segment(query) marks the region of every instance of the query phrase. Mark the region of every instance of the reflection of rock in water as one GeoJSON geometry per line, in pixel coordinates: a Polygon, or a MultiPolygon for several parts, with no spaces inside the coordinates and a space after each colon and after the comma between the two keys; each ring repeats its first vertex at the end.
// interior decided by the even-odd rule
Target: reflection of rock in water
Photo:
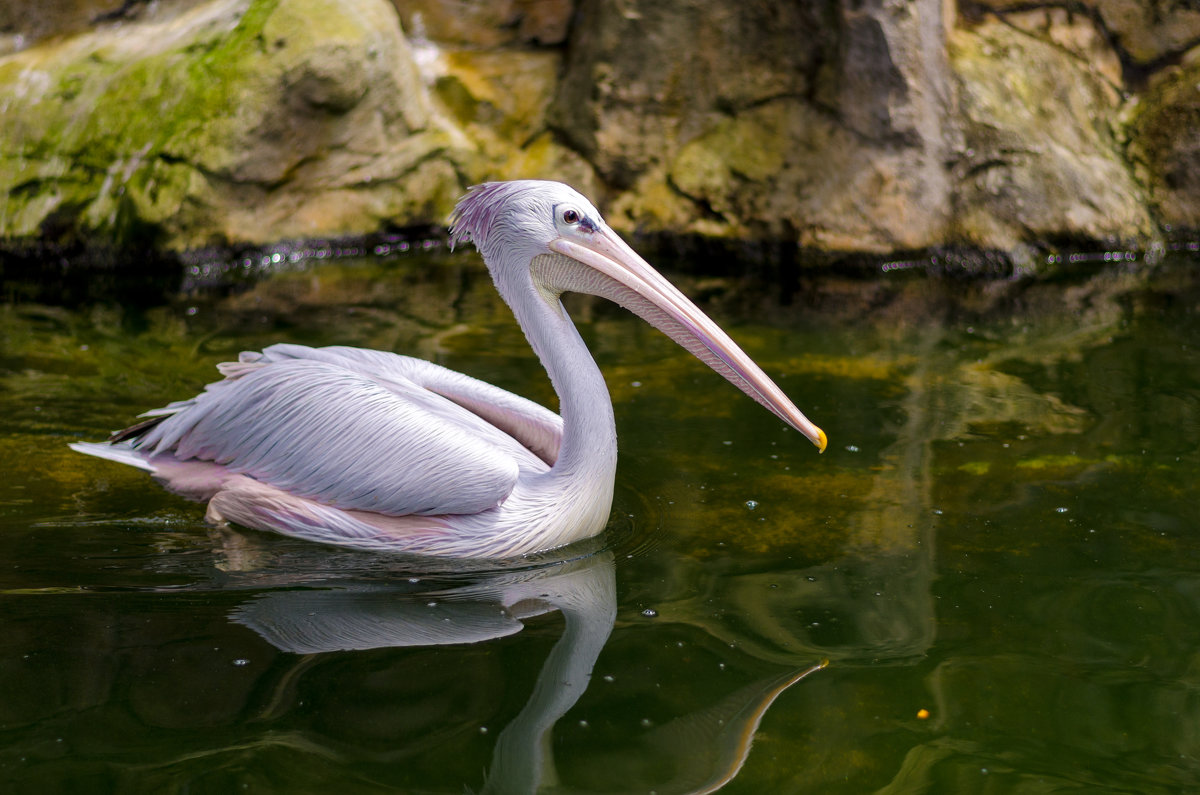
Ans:
{"type": "MultiPolygon", "coordinates": [[[[898,419],[889,446],[876,454],[881,467],[869,473],[870,487],[841,506],[845,541],[838,552],[814,564],[787,570],[775,564],[758,571],[741,561],[710,556],[699,562],[681,558],[670,580],[691,585],[694,591],[655,604],[663,618],[695,625],[759,659],[792,664],[816,656],[841,661],[905,661],[922,656],[935,641],[936,611],[930,586],[937,575],[937,533],[955,518],[941,514],[938,489],[945,488],[945,450],[1008,428],[1034,438],[1075,437],[1092,424],[1092,414],[1014,373],[1035,372],[1063,361],[1074,361],[1109,340],[1120,324],[1123,312],[1107,291],[1121,289],[1120,279],[1116,284],[1088,284],[1080,311],[1068,320],[1057,314],[1040,318],[1032,311],[1019,346],[1004,344],[968,329],[935,322],[889,332],[880,327],[870,354],[857,360],[856,370],[832,360],[801,360],[798,365],[817,372],[834,371],[856,377],[901,380],[906,390],[886,407],[898,419]],[[715,614],[708,606],[723,605],[715,614]]],[[[793,531],[772,531],[789,539],[800,539],[813,528],[798,516],[793,531]]],[[[944,313],[949,305],[946,301],[922,308],[944,313]]],[[[788,552],[805,549],[799,541],[792,541],[788,552]]]]}
{"type": "MultiPolygon", "coordinates": [[[[1087,413],[1053,395],[1038,392],[1020,378],[996,369],[996,362],[977,357],[964,358],[948,330],[942,324],[932,324],[919,330],[919,339],[906,341],[905,353],[918,352],[906,380],[907,393],[900,403],[904,418],[895,435],[895,441],[879,456],[889,467],[878,475],[870,494],[854,519],[853,543],[864,549],[912,550],[934,539],[920,535],[934,514],[932,491],[936,478],[934,445],[939,442],[959,440],[968,437],[974,428],[1017,424],[1030,432],[1051,434],[1080,432],[1085,426],[1087,413]]],[[[1061,341],[1060,355],[1082,340],[1073,338],[1061,341]]],[[[1037,354],[1046,355],[1054,349],[1044,342],[1037,354]]]]}

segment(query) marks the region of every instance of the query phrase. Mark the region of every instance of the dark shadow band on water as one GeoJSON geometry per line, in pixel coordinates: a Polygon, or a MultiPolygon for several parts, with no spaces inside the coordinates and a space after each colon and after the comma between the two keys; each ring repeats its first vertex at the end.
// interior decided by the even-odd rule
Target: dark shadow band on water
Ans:
{"type": "MultiPolygon", "coordinates": [[[[361,259],[376,261],[437,254],[449,248],[444,228],[427,226],[337,238],[286,241],[264,246],[218,246],[179,252],[155,246],[152,241],[117,248],[75,238],[0,240],[0,300],[74,307],[115,302],[141,309],[162,305],[181,294],[229,294],[277,273],[301,271],[325,262],[361,259]]],[[[1065,239],[1021,245],[1008,250],[991,250],[952,245],[879,254],[815,250],[786,237],[766,235],[760,240],[730,240],[662,233],[632,235],[632,242],[649,260],[676,263],[675,271],[690,277],[735,277],[769,287],[781,305],[789,305],[808,290],[813,279],[831,276],[872,280],[906,274],[983,283],[1028,280],[1077,280],[1094,276],[1098,268],[1152,269],[1171,255],[1195,256],[1200,248],[1196,233],[1175,231],[1174,236],[1142,246],[1094,247],[1094,241],[1065,239]]]]}

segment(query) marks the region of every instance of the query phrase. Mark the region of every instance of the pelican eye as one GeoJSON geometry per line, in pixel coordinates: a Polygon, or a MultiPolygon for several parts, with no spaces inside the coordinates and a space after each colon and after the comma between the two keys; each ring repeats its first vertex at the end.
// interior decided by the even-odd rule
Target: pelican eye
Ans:
{"type": "Polygon", "coordinates": [[[562,219],[564,223],[571,225],[579,223],[581,219],[579,212],[573,209],[565,209],[562,214],[562,219]]]}

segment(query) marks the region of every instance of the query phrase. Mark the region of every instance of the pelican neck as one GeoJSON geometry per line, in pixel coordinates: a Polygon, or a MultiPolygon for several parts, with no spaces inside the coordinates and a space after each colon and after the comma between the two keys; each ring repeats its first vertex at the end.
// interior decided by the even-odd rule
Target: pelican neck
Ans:
{"type": "Polygon", "coordinates": [[[553,306],[541,295],[533,299],[537,320],[527,327],[522,323],[531,346],[543,364],[559,399],[559,412],[563,419],[564,429],[559,454],[551,472],[557,474],[586,474],[591,478],[609,471],[609,478],[615,473],[616,455],[616,434],[614,413],[607,385],[599,368],[571,319],[558,299],[553,299],[553,306]]]}
{"type": "Polygon", "coordinates": [[[615,477],[617,449],[614,412],[606,383],[590,352],[562,304],[557,292],[549,292],[535,283],[529,271],[525,270],[526,279],[514,285],[497,278],[497,288],[512,310],[528,341],[547,373],[559,400],[559,412],[563,420],[563,435],[557,459],[546,475],[556,480],[564,477],[583,479],[591,489],[597,482],[612,481],[615,477]]]}

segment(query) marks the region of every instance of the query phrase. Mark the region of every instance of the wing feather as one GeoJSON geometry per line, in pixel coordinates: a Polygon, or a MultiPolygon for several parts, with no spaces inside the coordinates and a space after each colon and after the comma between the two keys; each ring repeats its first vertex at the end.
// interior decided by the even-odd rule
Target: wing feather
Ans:
{"type": "Polygon", "coordinates": [[[556,460],[561,441],[563,424],[560,416],[538,404],[488,383],[424,360],[381,351],[341,346],[314,348],[292,344],[277,344],[266,349],[260,354],[247,354],[241,366],[257,367],[263,362],[297,358],[325,361],[381,379],[398,378],[413,382],[454,402],[516,439],[550,466],[556,460]]]}
{"type": "Polygon", "coordinates": [[[325,360],[272,355],[270,348],[251,366],[231,369],[231,377],[213,384],[193,400],[176,403],[157,413],[172,413],[137,440],[138,449],[149,454],[172,453],[179,458],[209,460],[292,493],[344,509],[371,511],[391,515],[476,513],[498,504],[511,492],[522,468],[544,471],[547,466],[512,437],[472,413],[395,372],[375,376],[325,360]]]}

